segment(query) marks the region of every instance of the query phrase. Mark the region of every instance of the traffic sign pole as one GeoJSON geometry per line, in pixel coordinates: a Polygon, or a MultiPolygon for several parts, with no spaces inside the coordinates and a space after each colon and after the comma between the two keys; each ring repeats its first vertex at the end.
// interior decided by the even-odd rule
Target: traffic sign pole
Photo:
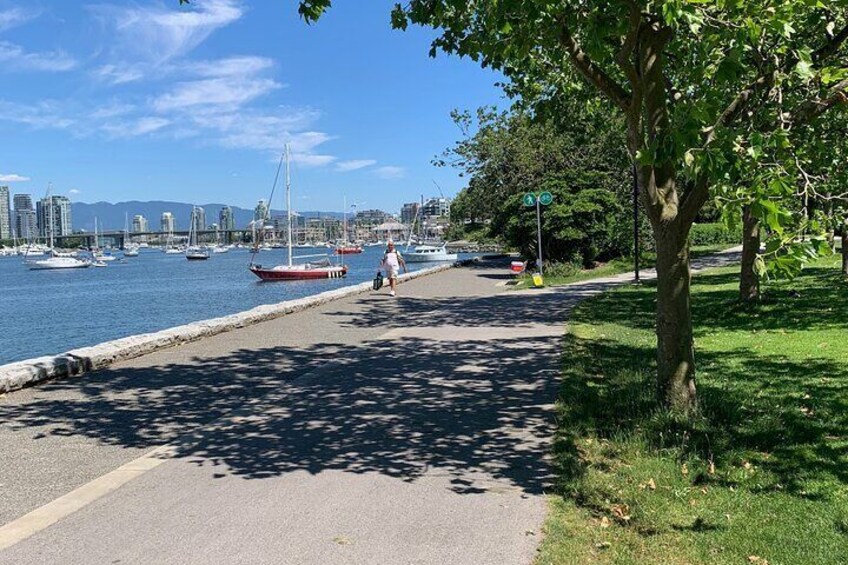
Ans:
{"type": "Polygon", "coordinates": [[[540,200],[538,197],[536,200],[537,224],[537,233],[538,251],[538,255],[537,264],[540,275],[544,276],[543,275],[543,260],[542,251],[541,218],[541,207],[540,200]]]}

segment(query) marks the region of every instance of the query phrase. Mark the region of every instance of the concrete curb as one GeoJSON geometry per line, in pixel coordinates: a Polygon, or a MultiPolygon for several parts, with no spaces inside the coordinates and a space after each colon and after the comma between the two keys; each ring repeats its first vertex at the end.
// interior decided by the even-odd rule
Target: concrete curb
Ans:
{"type": "MultiPolygon", "coordinates": [[[[360,284],[324,292],[313,296],[267,305],[262,305],[243,312],[217,318],[204,320],[155,332],[131,336],[87,347],[75,349],[60,354],[29,359],[0,366],[0,395],[48,380],[77,375],[106,367],[116,362],[137,357],[163,349],[277,318],[306,309],[344,298],[367,292],[372,290],[371,281],[360,284]]],[[[455,264],[440,265],[401,275],[398,282],[404,282],[453,268],[455,264]]]]}

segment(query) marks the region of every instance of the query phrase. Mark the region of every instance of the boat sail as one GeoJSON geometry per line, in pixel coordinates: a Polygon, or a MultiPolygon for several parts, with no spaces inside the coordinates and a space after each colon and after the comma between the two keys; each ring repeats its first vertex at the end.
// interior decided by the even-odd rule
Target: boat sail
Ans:
{"type": "Polygon", "coordinates": [[[262,219],[264,230],[264,224],[271,207],[271,201],[277,182],[284,157],[286,166],[285,173],[287,220],[287,264],[270,267],[265,267],[253,262],[259,250],[259,238],[255,242],[249,270],[263,281],[282,281],[323,279],[344,277],[348,270],[346,265],[332,265],[326,255],[321,255],[322,260],[296,264],[292,260],[296,258],[302,259],[320,256],[312,255],[293,257],[293,240],[291,194],[290,169],[290,145],[286,144],[284,155],[280,160],[265,215],[262,219]]]}
{"type": "Polygon", "coordinates": [[[128,214],[129,213],[125,213],[125,225],[124,236],[123,255],[126,257],[135,257],[139,255],[139,245],[130,241],[129,233],[128,214]]]}

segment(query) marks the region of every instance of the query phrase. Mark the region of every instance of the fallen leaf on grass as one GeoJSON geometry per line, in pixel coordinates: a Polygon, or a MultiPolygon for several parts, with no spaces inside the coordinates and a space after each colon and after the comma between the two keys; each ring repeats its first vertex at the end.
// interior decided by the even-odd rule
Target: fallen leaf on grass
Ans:
{"type": "Polygon", "coordinates": [[[611,547],[611,543],[606,541],[603,542],[595,543],[595,547],[599,549],[606,549],[610,547],[611,547]]]}
{"type": "Polygon", "coordinates": [[[755,563],[759,565],[769,565],[768,561],[765,559],[755,555],[750,555],[747,560],[751,563],[755,563]]]}
{"type": "Polygon", "coordinates": [[[656,490],[656,485],[655,480],[651,478],[645,483],[640,484],[638,488],[645,489],[656,490]]]}
{"type": "Polygon", "coordinates": [[[618,519],[624,522],[628,522],[631,518],[629,511],[629,506],[626,504],[614,504],[611,508],[613,515],[618,519]]]}
{"type": "Polygon", "coordinates": [[[689,471],[688,469],[688,465],[685,463],[684,463],[681,468],[681,472],[683,476],[688,476],[689,471]]]}
{"type": "Polygon", "coordinates": [[[603,516],[600,521],[600,527],[605,529],[610,527],[611,523],[609,519],[605,516],[603,516]]]}

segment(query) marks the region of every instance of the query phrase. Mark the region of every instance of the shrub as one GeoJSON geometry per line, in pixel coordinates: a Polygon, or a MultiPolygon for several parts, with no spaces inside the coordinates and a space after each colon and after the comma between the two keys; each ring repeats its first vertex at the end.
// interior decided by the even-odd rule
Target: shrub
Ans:
{"type": "Polygon", "coordinates": [[[691,229],[690,234],[690,244],[694,246],[729,244],[737,244],[741,242],[742,237],[741,232],[741,228],[730,230],[722,223],[709,223],[705,224],[694,224],[691,229]]]}

